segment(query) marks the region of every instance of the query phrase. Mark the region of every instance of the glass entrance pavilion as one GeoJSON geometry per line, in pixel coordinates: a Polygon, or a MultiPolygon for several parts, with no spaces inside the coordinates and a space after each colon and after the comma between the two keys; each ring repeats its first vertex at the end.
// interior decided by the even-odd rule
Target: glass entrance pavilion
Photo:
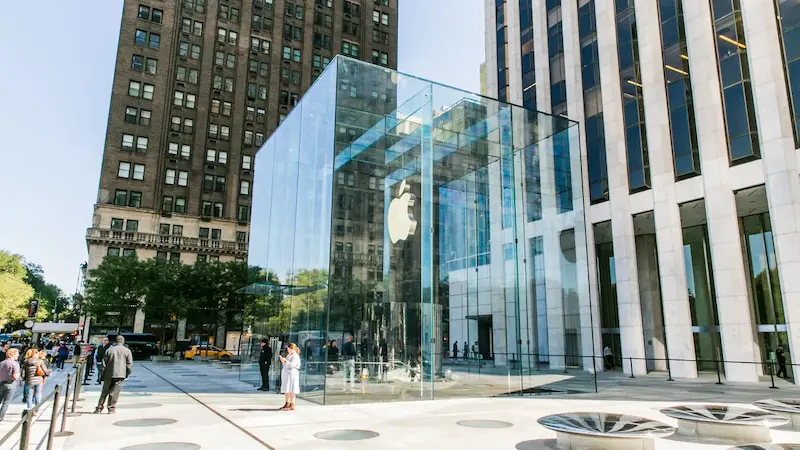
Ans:
{"type": "MultiPolygon", "coordinates": [[[[591,320],[598,312],[590,299],[579,135],[575,121],[515,106],[377,66],[339,56],[334,59],[257,154],[252,213],[249,265],[261,268],[262,282],[247,289],[253,295],[246,312],[247,338],[254,344],[267,336],[273,344],[294,342],[301,348],[301,398],[325,404],[500,395],[594,389],[590,376],[601,363],[600,330],[591,320]]],[[[257,368],[252,368],[241,376],[257,378],[257,368]]]]}

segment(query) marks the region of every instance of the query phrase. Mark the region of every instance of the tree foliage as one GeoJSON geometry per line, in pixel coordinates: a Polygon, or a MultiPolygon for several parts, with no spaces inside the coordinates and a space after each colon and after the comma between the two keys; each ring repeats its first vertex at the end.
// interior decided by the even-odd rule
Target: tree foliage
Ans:
{"type": "Polygon", "coordinates": [[[34,296],[34,289],[25,280],[27,271],[22,261],[22,257],[5,251],[0,251],[0,327],[16,324],[25,320],[27,317],[29,301],[34,296]]]}
{"type": "Polygon", "coordinates": [[[134,314],[136,309],[142,307],[147,293],[147,274],[141,262],[134,256],[124,256],[122,257],[106,257],[98,267],[90,270],[86,283],[86,295],[85,304],[87,312],[96,317],[111,315],[117,315],[117,322],[120,328],[130,316],[134,314]]]}

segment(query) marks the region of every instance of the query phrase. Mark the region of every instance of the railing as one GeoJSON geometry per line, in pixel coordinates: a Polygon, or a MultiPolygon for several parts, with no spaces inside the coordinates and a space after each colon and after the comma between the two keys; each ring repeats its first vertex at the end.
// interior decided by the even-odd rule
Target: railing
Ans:
{"type": "Polygon", "coordinates": [[[210,251],[223,253],[246,254],[248,250],[248,244],[243,242],[190,237],[139,232],[93,228],[87,228],[86,239],[117,242],[124,245],[135,245],[155,247],[162,247],[166,249],[171,249],[176,247],[201,251],[210,251]]]}
{"type": "Polygon", "coordinates": [[[49,427],[47,432],[40,441],[37,448],[41,448],[42,443],[46,440],[46,450],[52,450],[54,438],[72,435],[74,433],[66,430],[67,417],[79,415],[76,410],[80,394],[81,379],[80,374],[85,361],[81,361],[74,365],[75,371],[68,373],[65,384],[66,388],[62,409],[58,407],[61,399],[61,385],[56,385],[51,393],[45,397],[31,409],[24,409],[22,417],[4,436],[0,437],[0,446],[6,443],[19,431],[19,450],[28,450],[30,443],[32,426],[36,422],[34,414],[52,400],[51,416],[49,422],[49,427]],[[57,420],[61,418],[60,430],[56,432],[57,420]],[[71,392],[73,393],[70,412],[68,412],[71,392]]]}

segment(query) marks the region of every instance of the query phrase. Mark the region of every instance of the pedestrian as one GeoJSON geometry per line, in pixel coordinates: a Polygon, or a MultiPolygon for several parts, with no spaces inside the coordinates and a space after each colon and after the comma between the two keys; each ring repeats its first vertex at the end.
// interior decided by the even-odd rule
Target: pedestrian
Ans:
{"type": "Polygon", "coordinates": [[[478,341],[475,341],[473,345],[472,346],[473,357],[476,359],[481,359],[479,356],[479,346],[478,341]]]}
{"type": "Polygon", "coordinates": [[[103,357],[103,389],[97,406],[94,413],[98,414],[102,412],[107,398],[108,400],[107,410],[109,414],[115,413],[116,404],[122,387],[122,383],[130,376],[133,364],[133,359],[131,351],[124,346],[125,338],[121,335],[117,335],[115,341],[115,345],[106,351],[103,357]]]}
{"type": "Polygon", "coordinates": [[[65,361],[68,357],[69,353],[69,349],[67,348],[66,344],[62,342],[59,346],[57,352],[56,361],[56,365],[59,370],[63,370],[65,361]]]}
{"type": "Polygon", "coordinates": [[[606,345],[603,350],[603,354],[607,368],[608,369],[613,369],[614,367],[614,358],[613,353],[610,348],[610,346],[606,345]]]}
{"type": "Polygon", "coordinates": [[[97,373],[96,384],[101,384],[103,377],[102,378],[103,366],[103,358],[105,353],[110,346],[109,340],[106,336],[102,341],[97,347],[94,352],[94,363],[97,369],[97,373]]]}
{"type": "Polygon", "coordinates": [[[458,341],[455,341],[453,344],[453,351],[452,349],[453,354],[453,358],[457,358],[458,356],[459,349],[458,346],[458,341]]]}
{"type": "Polygon", "coordinates": [[[776,352],[776,357],[778,365],[778,369],[777,376],[781,378],[787,378],[786,358],[786,354],[785,354],[783,345],[778,345],[776,352]]]}
{"type": "Polygon", "coordinates": [[[339,357],[339,350],[338,348],[335,340],[331,340],[328,347],[327,348],[327,361],[331,362],[335,362],[338,361],[339,357]]]}
{"type": "Polygon", "coordinates": [[[281,393],[285,393],[285,405],[279,410],[295,410],[294,403],[296,396],[300,391],[299,372],[301,365],[301,360],[299,354],[299,349],[297,345],[293,343],[288,345],[286,357],[281,356],[280,359],[282,364],[281,379],[281,393]]]}
{"type": "Polygon", "coordinates": [[[343,346],[342,352],[345,368],[345,374],[344,372],[345,379],[349,379],[352,388],[355,383],[354,379],[355,373],[355,359],[357,355],[355,344],[353,342],[354,338],[351,334],[343,346]]]}
{"type": "MultiPolygon", "coordinates": [[[[52,373],[44,366],[44,362],[39,357],[39,351],[32,349],[27,352],[30,356],[26,358],[22,368],[23,379],[28,392],[27,391],[26,405],[28,410],[32,409],[40,402],[44,378],[52,373]]],[[[34,416],[39,413],[34,412],[34,416]]]]}
{"type": "Polygon", "coordinates": [[[47,359],[47,352],[44,350],[39,350],[37,356],[42,362],[43,367],[45,368],[46,374],[43,378],[42,383],[42,392],[47,378],[52,372],[52,370],[49,362],[47,359]]]}
{"type": "MultiPolygon", "coordinates": [[[[34,349],[28,349],[19,359],[21,360],[20,365],[24,370],[24,363],[34,355],[34,349]]],[[[23,382],[22,403],[27,403],[28,399],[29,391],[29,386],[23,382]]],[[[24,379],[24,372],[23,377],[24,379]]]]}
{"type": "Polygon", "coordinates": [[[304,351],[304,356],[307,362],[308,361],[313,361],[313,349],[312,344],[310,339],[306,341],[304,351]]]}
{"type": "Polygon", "coordinates": [[[0,422],[2,422],[9,405],[14,395],[16,388],[16,384],[20,377],[20,367],[17,360],[18,356],[18,349],[8,349],[5,353],[5,359],[0,364],[0,422]]]}
{"type": "Polygon", "coordinates": [[[260,344],[261,348],[259,356],[259,366],[261,377],[261,386],[257,390],[265,391],[269,391],[269,373],[273,357],[273,351],[269,343],[267,338],[263,338],[260,344]]]}
{"type": "Polygon", "coordinates": [[[0,349],[0,362],[4,361],[6,358],[7,351],[10,349],[10,344],[6,343],[5,342],[2,346],[2,349],[0,349]]]}

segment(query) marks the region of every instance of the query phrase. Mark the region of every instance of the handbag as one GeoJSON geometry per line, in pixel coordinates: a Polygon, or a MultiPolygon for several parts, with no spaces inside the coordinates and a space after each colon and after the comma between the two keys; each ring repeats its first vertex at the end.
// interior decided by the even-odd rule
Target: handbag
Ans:
{"type": "Polygon", "coordinates": [[[36,373],[35,371],[36,376],[41,377],[43,377],[47,374],[39,363],[36,367],[36,373]]]}

